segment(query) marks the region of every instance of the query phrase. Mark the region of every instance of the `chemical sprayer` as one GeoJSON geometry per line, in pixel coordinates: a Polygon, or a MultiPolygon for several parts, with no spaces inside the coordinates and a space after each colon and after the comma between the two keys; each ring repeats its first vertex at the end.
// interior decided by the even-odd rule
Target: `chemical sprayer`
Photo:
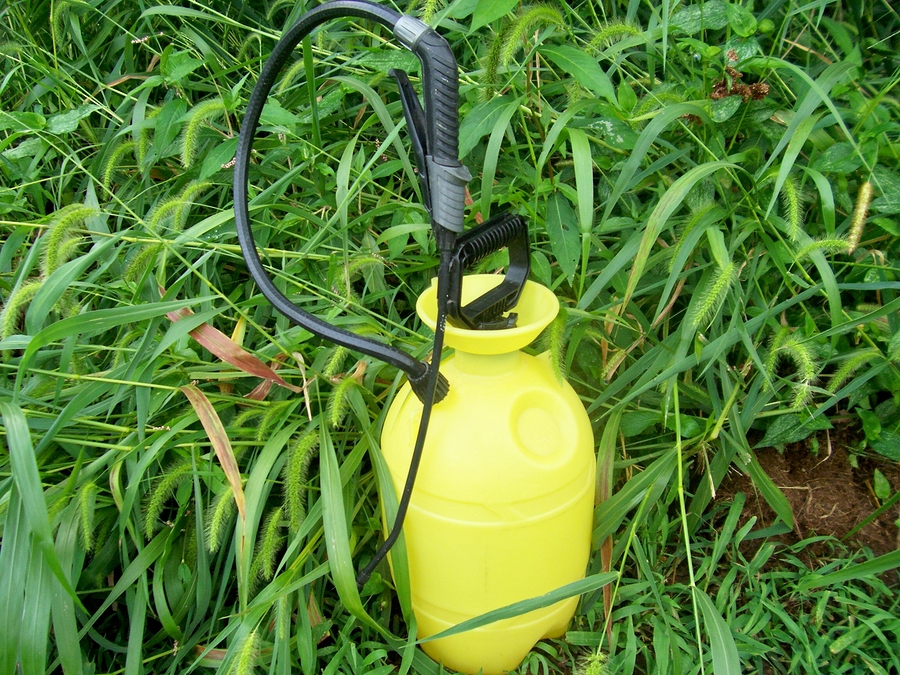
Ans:
{"type": "MultiPolygon", "coordinates": [[[[464,232],[465,187],[471,175],[458,159],[458,67],[447,41],[421,20],[364,0],[331,0],[304,14],[282,37],[268,59],[248,103],[240,134],[234,173],[235,219],[241,247],[251,275],[274,307],[294,323],[327,340],[397,367],[408,377],[391,404],[382,430],[381,449],[397,492],[398,506],[394,523],[385,522],[386,540],[360,573],[357,581],[362,586],[404,531],[412,604],[421,640],[478,615],[549,592],[584,577],[590,547],[594,486],[593,434],[587,415],[573,388],[558,380],[547,358],[520,352],[557,316],[558,302],[549,289],[528,280],[530,262],[528,224],[518,215],[504,213],[464,232]],[[248,186],[252,147],[262,111],[278,75],[300,42],[325,21],[342,18],[361,19],[383,25],[421,61],[422,105],[406,72],[393,69],[424,198],[439,254],[438,276],[419,298],[416,309],[421,320],[435,332],[430,364],[399,349],[339,328],[295,306],[271,281],[255,246],[249,217],[248,186]],[[464,271],[503,247],[510,253],[506,275],[463,275],[464,271]],[[445,343],[454,353],[442,359],[445,343]]],[[[577,597],[544,608],[422,645],[433,659],[464,673],[491,675],[514,669],[539,639],[563,635],[576,607],[577,597]]]]}

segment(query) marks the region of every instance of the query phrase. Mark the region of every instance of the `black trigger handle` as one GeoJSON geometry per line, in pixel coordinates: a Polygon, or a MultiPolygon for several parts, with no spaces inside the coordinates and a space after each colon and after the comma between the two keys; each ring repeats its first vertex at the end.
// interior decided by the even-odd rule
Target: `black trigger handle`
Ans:
{"type": "Polygon", "coordinates": [[[397,82],[404,114],[406,119],[411,144],[415,157],[418,174],[422,190],[424,204],[429,213],[431,209],[430,186],[426,156],[428,155],[426,121],[424,111],[406,72],[399,69],[390,69],[389,73],[397,82]]]}

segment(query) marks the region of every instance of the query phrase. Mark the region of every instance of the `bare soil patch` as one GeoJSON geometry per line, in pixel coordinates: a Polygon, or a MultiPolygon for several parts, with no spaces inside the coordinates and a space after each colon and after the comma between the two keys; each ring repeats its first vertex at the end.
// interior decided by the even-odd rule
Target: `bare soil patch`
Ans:
{"type": "MultiPolygon", "coordinates": [[[[789,500],[795,519],[795,531],[772,538],[790,546],[815,535],[834,536],[852,547],[869,547],[875,555],[882,555],[900,548],[900,530],[895,523],[900,515],[900,505],[896,505],[848,538],[849,533],[881,506],[872,486],[875,468],[883,473],[891,485],[892,493],[900,489],[900,464],[877,457],[856,454],[857,468],[851,463],[850,452],[851,444],[856,436],[851,429],[839,428],[818,436],[818,452],[813,452],[814,445],[809,440],[787,445],[782,452],[775,448],[762,448],[755,451],[761,466],[789,500]]],[[[775,522],[775,513],[754,486],[750,478],[734,471],[724,478],[716,499],[731,501],[736,493],[743,492],[747,498],[741,523],[754,516],[758,518],[755,530],[770,525],[775,522]]],[[[818,556],[816,544],[806,551],[810,556],[818,556]]],[[[746,543],[753,547],[759,543],[752,540],[746,543]]]]}

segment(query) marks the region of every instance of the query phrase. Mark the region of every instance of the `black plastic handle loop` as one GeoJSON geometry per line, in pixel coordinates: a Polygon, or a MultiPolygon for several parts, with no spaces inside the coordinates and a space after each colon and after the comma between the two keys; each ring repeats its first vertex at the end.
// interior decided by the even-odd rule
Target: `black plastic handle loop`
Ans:
{"type": "MultiPolygon", "coordinates": [[[[393,10],[364,0],[332,0],[306,13],[283,36],[273,50],[250,97],[241,128],[235,160],[234,187],[234,207],[237,233],[248,269],[263,294],[276,309],[296,324],[327,340],[386,362],[405,372],[419,398],[423,398],[429,365],[399,349],[339,328],[297,307],[276,287],[266,272],[256,248],[249,216],[248,176],[254,138],[263,108],[279,73],[297,46],[314,28],[331,19],[352,17],[372,20],[393,30],[402,17],[408,25],[412,17],[405,17],[393,10]]],[[[418,32],[414,46],[407,45],[422,59],[426,104],[426,134],[440,146],[441,157],[456,153],[458,148],[458,125],[455,120],[457,93],[454,87],[451,96],[446,89],[456,84],[456,62],[452,62],[453,78],[447,76],[447,54],[453,59],[448,43],[426,26],[418,32]],[[443,48],[435,49],[433,36],[443,43],[443,48]]],[[[438,385],[437,401],[446,393],[447,386],[445,380],[438,385]]],[[[460,218],[464,206],[460,196],[460,218]]]]}

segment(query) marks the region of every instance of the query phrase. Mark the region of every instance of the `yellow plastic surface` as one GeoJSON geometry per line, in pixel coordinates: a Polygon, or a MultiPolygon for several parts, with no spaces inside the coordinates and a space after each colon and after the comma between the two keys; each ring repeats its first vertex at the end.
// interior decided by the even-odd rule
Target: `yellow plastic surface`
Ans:
{"type": "MultiPolygon", "coordinates": [[[[447,326],[446,342],[457,350],[440,367],[450,383],[450,394],[434,407],[421,464],[404,529],[409,562],[413,606],[421,639],[485,612],[546,593],[584,576],[590,549],[595,473],[592,429],[582,403],[568,383],[559,384],[547,360],[515,351],[529,343],[554,318],[559,306],[550,290],[529,281],[517,308],[520,327],[504,331],[473,331],[447,326]]],[[[492,675],[515,669],[539,639],[563,635],[578,601],[574,598],[528,614],[423,645],[423,649],[438,662],[462,673],[492,675]]],[[[387,412],[381,447],[399,495],[405,481],[422,407],[406,383],[387,412]]],[[[471,275],[463,280],[464,303],[501,280],[493,275],[471,275]]],[[[434,325],[434,287],[416,306],[424,322],[434,325]]]]}

